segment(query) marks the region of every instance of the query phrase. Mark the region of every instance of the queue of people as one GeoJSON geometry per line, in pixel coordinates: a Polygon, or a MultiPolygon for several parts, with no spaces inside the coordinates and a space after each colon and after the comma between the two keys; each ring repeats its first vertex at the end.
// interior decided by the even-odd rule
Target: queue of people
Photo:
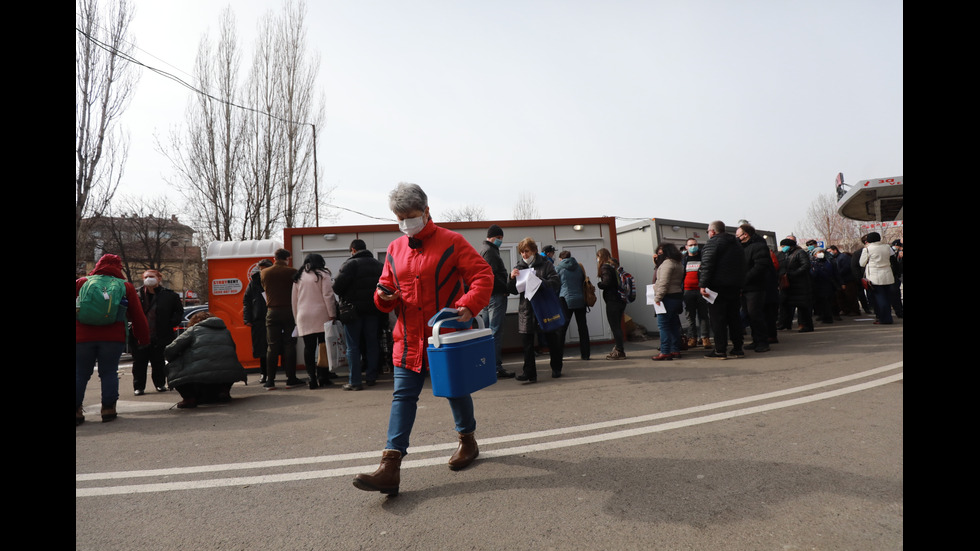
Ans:
{"type": "MultiPolygon", "coordinates": [[[[400,183],[389,195],[389,205],[404,236],[391,241],[382,264],[359,238],[350,243],[350,255],[334,278],[321,254],[307,254],[300,269],[290,267],[291,251],[278,249],[273,260],[262,260],[243,295],[243,321],[251,328],[252,356],[259,359],[263,389],[274,390],[279,366],[286,372],[286,388],[306,385],[311,390],[331,386],[329,365],[324,365],[327,327],[342,321],[350,376],[343,390],[359,390],[376,384],[382,362],[391,362],[394,388],[379,469],[353,477],[355,488],[393,496],[399,493],[401,460],[408,454],[419,400],[428,369],[427,341],[433,332],[426,322],[446,307],[456,308],[457,320],[465,326],[479,314],[491,330],[496,358],[496,376],[528,384],[537,382],[535,341],[546,341],[552,378],[562,378],[566,337],[575,316],[581,360],[591,359],[591,345],[585,312],[591,306],[589,272],[568,250],[557,252],[550,245],[542,255],[535,240],[526,236],[516,245],[520,258],[508,272],[499,254],[504,229],[490,225],[481,255],[461,234],[436,225],[430,214],[427,195],[418,185],[400,183]],[[518,296],[517,330],[521,337],[523,361],[519,375],[502,368],[503,321],[509,295],[518,296]],[[301,337],[308,380],[301,381],[296,374],[296,337],[301,337]],[[384,333],[390,327],[393,335],[386,347],[384,333]]],[[[830,323],[842,312],[854,315],[865,292],[880,324],[892,323],[895,289],[900,279],[901,257],[874,232],[866,236],[861,250],[843,254],[837,247],[803,249],[793,238],[783,239],[776,254],[749,223],[740,225],[732,236],[720,220],[709,224],[706,244],[689,238],[682,249],[671,243],[660,243],[654,255],[653,297],[660,335],[658,362],[680,359],[683,351],[702,345],[710,359],[742,358],[748,349],[761,354],[777,342],[776,329],[790,329],[795,317],[800,332],[813,331],[813,310],[823,322],[830,323]],[[686,333],[680,318],[686,310],[686,333]]],[[[233,383],[247,380],[226,322],[206,311],[195,314],[181,336],[166,332],[179,324],[180,302],[173,303],[158,271],[146,270],[140,290],[124,280],[119,257],[106,253],[88,276],[76,280],[76,426],[85,421],[82,405],[86,386],[97,364],[102,384],[102,422],[115,420],[118,391],[117,366],[128,335],[134,343],[134,394],[142,395],[147,365],[152,366],[152,384],[160,392],[175,388],[181,396],[178,409],[194,409],[200,404],[230,402],[233,383]]],[[[624,313],[633,298],[623,286],[627,274],[608,249],[597,250],[595,271],[614,345],[606,360],[625,359],[624,313]]],[[[475,406],[471,394],[446,397],[459,443],[446,464],[454,471],[468,467],[479,455],[475,406]]]]}

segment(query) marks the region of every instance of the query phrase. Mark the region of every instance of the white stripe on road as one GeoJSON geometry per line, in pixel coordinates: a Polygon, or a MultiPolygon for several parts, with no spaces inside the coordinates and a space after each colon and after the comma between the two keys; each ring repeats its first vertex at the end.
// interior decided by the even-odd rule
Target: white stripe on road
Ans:
{"type": "MultiPolygon", "coordinates": [[[[487,458],[498,457],[589,444],[670,430],[783,408],[836,397],[903,380],[903,373],[813,395],[689,419],[582,437],[492,450],[481,450],[481,456],[487,458]]],[[[860,373],[775,392],[672,411],[618,420],[481,440],[482,446],[498,443],[563,435],[649,421],[695,413],[802,392],[864,378],[902,367],[903,361],[860,373]]],[[[260,484],[345,476],[359,473],[370,467],[358,466],[313,471],[192,481],[76,489],[76,497],[171,491],[260,484]]],[[[223,471],[376,458],[377,451],[293,459],[140,471],[130,471],[76,475],[76,481],[117,479],[151,476],[161,476],[223,471]]],[[[403,461],[402,468],[413,468],[445,464],[445,457],[403,461]]],[[[414,447],[413,454],[454,448],[456,443],[414,447]]]]}

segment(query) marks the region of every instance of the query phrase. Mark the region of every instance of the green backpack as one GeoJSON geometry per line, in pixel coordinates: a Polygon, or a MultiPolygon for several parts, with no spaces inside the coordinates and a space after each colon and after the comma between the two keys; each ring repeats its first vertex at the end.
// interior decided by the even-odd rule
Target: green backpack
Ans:
{"type": "Polygon", "coordinates": [[[76,298],[76,320],[86,325],[107,325],[121,321],[125,321],[126,308],[119,308],[126,295],[126,289],[124,280],[106,275],[93,275],[87,277],[76,298]]]}

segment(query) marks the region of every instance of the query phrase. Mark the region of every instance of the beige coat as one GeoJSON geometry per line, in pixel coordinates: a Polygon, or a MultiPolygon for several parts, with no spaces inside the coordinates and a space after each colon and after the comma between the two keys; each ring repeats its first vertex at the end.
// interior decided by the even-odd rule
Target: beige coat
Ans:
{"type": "Polygon", "coordinates": [[[863,250],[859,262],[862,267],[865,267],[865,277],[875,285],[887,286],[895,282],[890,262],[891,249],[887,244],[880,242],[869,243],[863,250]]]}
{"type": "Polygon", "coordinates": [[[654,283],[654,297],[656,302],[662,302],[663,298],[668,294],[683,293],[683,288],[685,272],[684,268],[680,263],[667,257],[656,270],[656,279],[654,283]]]}

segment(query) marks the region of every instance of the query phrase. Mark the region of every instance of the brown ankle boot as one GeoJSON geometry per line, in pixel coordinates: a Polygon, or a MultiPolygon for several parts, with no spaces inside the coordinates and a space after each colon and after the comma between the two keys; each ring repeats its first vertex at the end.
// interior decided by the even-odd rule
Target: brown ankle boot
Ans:
{"type": "Polygon", "coordinates": [[[101,410],[102,422],[109,422],[114,420],[117,418],[117,414],[115,404],[103,404],[101,410]]]}
{"type": "Polygon", "coordinates": [[[478,445],[475,439],[475,434],[472,432],[467,434],[459,433],[459,446],[449,460],[449,468],[454,471],[460,470],[470,465],[479,454],[479,450],[478,445]]]}
{"type": "Polygon", "coordinates": [[[400,479],[400,466],[402,458],[401,452],[394,450],[383,450],[380,467],[373,474],[359,474],[354,477],[353,484],[356,488],[367,491],[377,491],[390,496],[397,496],[398,494],[400,479]]]}

